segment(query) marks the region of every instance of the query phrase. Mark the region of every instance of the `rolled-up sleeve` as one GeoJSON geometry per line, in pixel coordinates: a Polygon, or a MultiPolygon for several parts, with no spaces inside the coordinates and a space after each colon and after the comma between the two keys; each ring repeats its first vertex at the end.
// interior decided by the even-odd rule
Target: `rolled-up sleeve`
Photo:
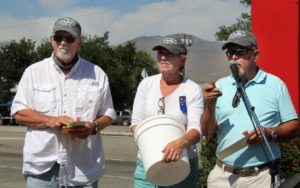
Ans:
{"type": "Polygon", "coordinates": [[[202,92],[200,87],[195,87],[193,92],[190,93],[190,100],[188,106],[187,121],[188,119],[187,126],[187,131],[194,129],[196,130],[202,135],[200,127],[200,118],[203,112],[204,107],[203,98],[202,92]]]}
{"type": "Polygon", "coordinates": [[[11,114],[12,116],[16,114],[19,111],[25,109],[31,109],[33,105],[33,87],[30,75],[30,70],[28,67],[23,74],[21,79],[17,87],[17,92],[15,97],[14,98],[11,108],[11,114]]]}
{"type": "Polygon", "coordinates": [[[109,117],[113,120],[117,119],[116,118],[116,113],[114,109],[112,97],[109,85],[108,77],[106,76],[105,75],[104,85],[104,89],[102,94],[102,98],[100,110],[99,115],[104,115],[109,117]]]}

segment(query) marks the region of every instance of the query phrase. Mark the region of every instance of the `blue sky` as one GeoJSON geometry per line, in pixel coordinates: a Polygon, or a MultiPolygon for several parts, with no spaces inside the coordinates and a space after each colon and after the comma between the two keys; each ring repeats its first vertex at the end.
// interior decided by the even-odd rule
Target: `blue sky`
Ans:
{"type": "Polygon", "coordinates": [[[109,31],[109,40],[111,44],[117,44],[141,36],[169,35],[175,33],[184,33],[191,34],[206,40],[215,40],[214,35],[220,25],[230,25],[235,22],[242,12],[248,12],[251,10],[245,7],[236,0],[9,0],[1,2],[0,11],[0,42],[13,40],[18,40],[23,37],[31,39],[38,42],[51,35],[53,24],[57,18],[67,16],[72,17],[79,21],[85,34],[94,35],[102,35],[104,32],[109,31]]]}

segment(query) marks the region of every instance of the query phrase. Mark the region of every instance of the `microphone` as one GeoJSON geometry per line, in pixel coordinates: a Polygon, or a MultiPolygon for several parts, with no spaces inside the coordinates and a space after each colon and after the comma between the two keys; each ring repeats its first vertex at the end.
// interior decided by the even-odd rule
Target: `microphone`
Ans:
{"type": "Polygon", "coordinates": [[[237,83],[240,83],[241,81],[240,77],[239,76],[239,69],[237,65],[236,61],[231,60],[230,62],[229,60],[230,65],[230,69],[234,78],[237,83]]]}

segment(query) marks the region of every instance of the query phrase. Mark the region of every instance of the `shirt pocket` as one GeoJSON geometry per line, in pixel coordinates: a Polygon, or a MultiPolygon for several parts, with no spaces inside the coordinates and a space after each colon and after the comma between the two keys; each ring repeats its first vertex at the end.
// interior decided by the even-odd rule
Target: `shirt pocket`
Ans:
{"type": "Polygon", "coordinates": [[[34,104],[33,106],[34,110],[39,112],[46,113],[51,111],[55,109],[56,105],[56,89],[54,85],[50,84],[42,84],[44,85],[39,85],[39,87],[34,88],[34,104]]]}
{"type": "Polygon", "coordinates": [[[80,109],[81,113],[79,112],[76,113],[83,114],[89,114],[89,115],[93,114],[98,111],[100,104],[100,88],[96,88],[88,87],[86,88],[79,88],[78,91],[77,96],[77,100],[76,109],[80,109]]]}
{"type": "Polygon", "coordinates": [[[88,88],[87,91],[87,106],[90,107],[96,107],[100,100],[100,88],[88,88]]]}

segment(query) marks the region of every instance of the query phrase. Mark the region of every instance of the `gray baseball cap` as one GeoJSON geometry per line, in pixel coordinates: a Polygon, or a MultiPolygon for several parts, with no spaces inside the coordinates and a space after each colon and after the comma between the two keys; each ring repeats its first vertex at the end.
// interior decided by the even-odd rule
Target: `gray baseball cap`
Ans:
{"type": "Polygon", "coordinates": [[[53,30],[53,34],[57,31],[64,31],[68,32],[74,36],[81,36],[81,27],[78,21],[77,21],[73,19],[68,17],[63,17],[65,18],[60,18],[55,22],[53,30]]]}
{"type": "Polygon", "coordinates": [[[166,49],[173,54],[182,54],[186,55],[187,54],[187,50],[185,44],[179,39],[175,37],[171,36],[172,37],[167,37],[162,40],[159,45],[154,46],[152,50],[156,51],[162,48],[164,48],[166,49]]]}
{"type": "Polygon", "coordinates": [[[223,50],[227,48],[231,44],[236,44],[244,47],[248,47],[252,45],[256,46],[257,48],[257,41],[255,37],[251,32],[241,30],[237,30],[235,31],[229,35],[228,40],[223,44],[222,49],[223,50]]]}

